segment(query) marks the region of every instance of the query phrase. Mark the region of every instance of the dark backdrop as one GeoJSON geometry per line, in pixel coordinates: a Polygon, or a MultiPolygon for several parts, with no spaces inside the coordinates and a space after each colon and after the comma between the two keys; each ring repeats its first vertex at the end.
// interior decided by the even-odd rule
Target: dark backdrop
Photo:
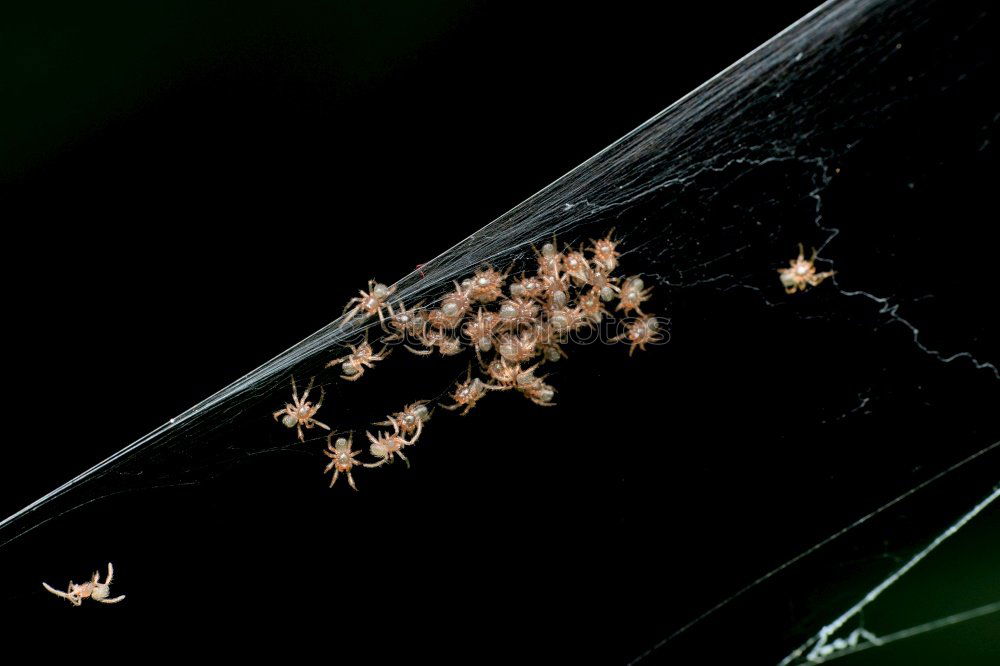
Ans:
{"type": "MultiPolygon", "coordinates": [[[[54,4],[4,10],[7,86],[0,160],[5,214],[10,406],[3,516],[123,446],[326,323],[370,276],[390,282],[471,232],[626,132],[811,8],[807,2],[617,4],[590,11],[575,3],[213,2],[54,4]]],[[[796,506],[795,496],[818,483],[802,470],[856,453],[810,447],[809,436],[823,419],[850,412],[861,400],[844,363],[908,369],[874,390],[884,396],[934,380],[935,415],[921,420],[893,402],[862,430],[874,441],[899,437],[929,451],[928,465],[952,459],[936,448],[958,417],[995,410],[996,386],[983,374],[944,366],[913,350],[903,329],[873,341],[866,336],[883,324],[869,307],[864,336],[851,326],[819,323],[733,295],[675,302],[675,344],[629,361],[605,348],[580,350],[559,372],[559,407],[542,411],[504,394],[464,419],[437,413],[413,466],[357,475],[362,493],[324,487],[317,448],[236,459],[187,486],[118,495],[76,510],[8,546],[2,559],[10,579],[5,613],[33,618],[65,610],[36,586],[43,577],[54,585],[112,558],[128,601],[119,609],[98,608],[52,631],[68,644],[95,631],[99,651],[148,648],[180,653],[196,635],[222,650],[321,648],[332,659],[352,649],[374,661],[393,656],[475,662],[498,655],[535,661],[623,663],[739,586],[914,483],[909,475],[883,488],[874,478],[898,466],[889,454],[866,473],[846,464],[825,504],[796,506]],[[745,472],[764,457],[770,477],[789,481],[780,491],[745,472]],[[832,377],[819,388],[788,390],[797,374],[832,377]]],[[[935,170],[936,152],[916,167],[939,187],[909,207],[873,216],[872,243],[888,252],[900,249],[901,216],[907,220],[902,265],[911,271],[941,261],[929,288],[947,304],[931,316],[990,306],[989,269],[965,263],[984,250],[964,243],[996,174],[980,165],[935,170]],[[935,230],[957,196],[967,210],[938,253],[935,230]]],[[[790,608],[778,591],[717,626],[718,644],[687,646],[683,664],[736,652],[741,640],[782,643],[785,627],[824,622],[850,604],[790,608]]],[[[413,399],[413,384],[446,387],[465,361],[435,371],[399,351],[393,368],[338,391],[326,415],[335,421],[340,399],[354,414],[380,416],[387,398],[413,399]]],[[[927,118],[918,116],[912,126],[860,153],[852,202],[881,202],[900,149],[927,118]]],[[[978,354],[996,360],[995,330],[979,320],[978,354]]],[[[977,499],[980,486],[970,485],[969,495],[929,519],[944,523],[977,499]]],[[[937,338],[942,345],[963,350],[970,336],[961,329],[937,338]]],[[[278,441],[286,433],[265,426],[240,435],[278,441]]],[[[997,430],[984,420],[976,436],[987,441],[997,430]]],[[[938,532],[916,523],[914,543],[938,532]]]]}

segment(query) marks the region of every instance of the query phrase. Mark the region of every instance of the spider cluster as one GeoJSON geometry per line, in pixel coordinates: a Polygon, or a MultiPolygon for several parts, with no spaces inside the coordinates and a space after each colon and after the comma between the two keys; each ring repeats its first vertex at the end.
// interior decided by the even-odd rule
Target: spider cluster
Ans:
{"type": "Polygon", "coordinates": [[[372,463],[363,463],[355,459],[361,452],[352,450],[353,436],[349,434],[347,438],[339,437],[334,443],[332,432],[327,439],[327,447],[324,453],[331,460],[325,469],[325,473],[333,472],[330,487],[334,485],[343,472],[353,490],[358,490],[352,475],[353,468],[359,465],[370,468],[378,467],[386,463],[391,463],[396,455],[409,465],[408,460],[403,452],[403,448],[415,444],[423,430],[423,426],[430,418],[430,411],[426,406],[428,401],[421,400],[406,406],[399,412],[387,417],[386,421],[374,424],[392,426],[392,432],[380,432],[376,435],[365,432],[370,442],[369,452],[376,461],[372,463]]]}
{"type": "MultiPolygon", "coordinates": [[[[487,264],[454,286],[434,307],[390,301],[396,289],[373,281],[345,306],[345,319],[379,317],[383,344],[399,343],[418,356],[455,356],[471,348],[476,362],[470,362],[464,379],[456,385],[443,409],[468,414],[484,396],[497,391],[516,391],[538,406],[553,406],[556,391],[539,368],[567,357],[564,348],[574,333],[595,328],[618,313],[628,318],[621,333],[610,340],[629,344],[629,353],[665,339],[657,317],[643,310],[652,293],[639,275],[624,277],[616,274],[621,254],[612,233],[577,248],[569,246],[560,249],[555,238],[535,252],[535,269],[512,276],[510,267],[502,272],[487,264]]],[[[351,472],[359,466],[378,467],[393,461],[397,456],[410,464],[403,450],[417,442],[430,415],[427,401],[417,401],[374,425],[387,427],[376,434],[366,432],[373,463],[357,461],[360,451],[353,451],[353,436],[334,438],[334,432],[328,436],[325,454],[330,460],[325,471],[332,474],[331,487],[343,474],[352,488],[357,489],[351,472]]],[[[292,402],[273,414],[288,428],[297,428],[299,439],[304,441],[303,428],[330,428],[314,418],[323,401],[323,392],[315,405],[307,401],[312,380],[300,399],[292,380],[292,402]]],[[[350,353],[330,361],[326,367],[339,366],[342,380],[355,381],[390,354],[386,346],[376,354],[366,335],[360,345],[348,345],[350,353]]]]}

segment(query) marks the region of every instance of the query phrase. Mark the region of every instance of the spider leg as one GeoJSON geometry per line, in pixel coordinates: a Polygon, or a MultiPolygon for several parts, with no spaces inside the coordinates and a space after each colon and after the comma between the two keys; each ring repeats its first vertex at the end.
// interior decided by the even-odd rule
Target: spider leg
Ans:
{"type": "Polygon", "coordinates": [[[356,491],[358,490],[358,489],[353,479],[352,475],[350,471],[346,473],[349,485],[356,491]]]}
{"type": "Polygon", "coordinates": [[[57,590],[53,588],[49,585],[44,582],[42,584],[44,588],[53,594],[60,597],[72,600],[71,596],[68,592],[64,592],[57,590]]]}
{"type": "Polygon", "coordinates": [[[310,419],[311,423],[322,428],[327,430],[331,430],[331,428],[327,425],[314,419],[310,419]]]}
{"type": "Polygon", "coordinates": [[[117,603],[123,600],[126,595],[122,595],[111,599],[98,599],[99,602],[107,604],[112,604],[117,603]]]}
{"type": "Polygon", "coordinates": [[[412,353],[419,356],[425,356],[433,353],[433,349],[418,350],[408,345],[404,345],[405,348],[412,353]]]}
{"type": "Polygon", "coordinates": [[[301,398],[301,403],[305,403],[311,390],[312,390],[314,383],[314,377],[311,377],[305,390],[301,398]]]}
{"type": "MultiPolygon", "coordinates": [[[[333,487],[339,477],[339,470],[335,470],[329,487],[333,487]]],[[[331,463],[332,467],[334,463],[331,463]]]]}
{"type": "MultiPolygon", "coordinates": [[[[349,309],[351,309],[352,304],[359,303],[363,300],[361,297],[353,297],[348,301],[343,310],[342,314],[346,314],[349,309]]],[[[357,307],[353,308],[356,312],[357,307]]]]}
{"type": "Polygon", "coordinates": [[[291,381],[293,396],[293,400],[298,406],[298,402],[296,383],[293,375],[291,381]]]}
{"type": "Polygon", "coordinates": [[[302,424],[300,423],[299,422],[296,426],[298,434],[298,438],[300,442],[304,442],[305,441],[304,434],[302,430],[302,424]]]}

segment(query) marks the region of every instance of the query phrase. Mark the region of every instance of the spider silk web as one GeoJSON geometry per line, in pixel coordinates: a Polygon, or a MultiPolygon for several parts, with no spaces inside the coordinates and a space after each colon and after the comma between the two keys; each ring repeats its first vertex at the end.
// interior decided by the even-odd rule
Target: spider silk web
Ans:
{"type": "MultiPolygon", "coordinates": [[[[780,529],[801,531],[802,539],[779,560],[751,562],[748,569],[706,583],[698,602],[652,614],[646,650],[634,655],[633,664],[671,658],[719,631],[732,631],[730,649],[764,663],[797,664],[856,658],[951,625],[996,617],[998,585],[978,585],[979,592],[944,601],[936,617],[920,617],[878,607],[921,590],[921,572],[966,535],[996,517],[1000,430],[981,405],[1000,404],[997,330],[981,312],[936,310],[930,296],[935,240],[916,244],[925,249],[896,257],[891,249],[907,230],[899,201],[935,183],[920,160],[921,144],[938,141],[948,164],[976,163],[978,172],[995,175],[992,140],[998,109],[955,102],[986,88],[997,73],[990,44],[995,11],[986,1],[951,5],[943,0],[828,1],[589,160],[395,283],[395,298],[409,304],[437,299],[481,264],[529,266],[533,247],[553,237],[572,244],[616,230],[627,263],[654,285],[668,315],[679,327],[687,303],[708,298],[751,317],[771,317],[842,331],[844,343],[861,345],[849,383],[826,381],[807,356],[806,383],[817,384],[818,400],[796,395],[788,401],[807,404],[793,422],[810,433],[810,446],[829,448],[817,481],[766,478],[766,463],[746,459],[764,484],[788,484],[789,497],[806,501],[813,490],[843,496],[844,514],[814,516],[780,529]],[[869,425],[873,418],[905,418],[914,404],[931,405],[926,419],[947,420],[948,440],[918,450],[869,425]],[[774,272],[795,255],[799,242],[818,250],[817,268],[838,273],[808,294],[785,298],[774,272]],[[879,359],[879,349],[890,349],[923,372],[919,388],[896,374],[903,370],[879,359]],[[737,618],[762,612],[774,612],[774,630],[765,638],[737,618]],[[940,139],[904,134],[930,116],[938,117],[940,139]],[[852,172],[852,166],[866,150],[884,157],[866,172],[852,172]],[[944,397],[958,387],[983,399],[959,407],[944,397]],[[795,599],[794,612],[774,610],[762,598],[795,599]],[[882,199],[856,196],[870,187],[885,187],[882,199]],[[884,450],[872,451],[871,440],[885,440],[884,450]],[[851,566],[831,567],[830,561],[851,561],[851,566]]],[[[0,522],[0,546],[90,503],[137,489],[199,482],[230,461],[283,448],[268,439],[232,435],[272,427],[271,412],[287,392],[288,377],[318,376],[325,362],[376,322],[341,318],[0,522]]],[[[789,354],[803,353],[809,346],[792,339],[789,354]]],[[[447,382],[437,388],[442,398],[453,386],[447,382]]],[[[336,421],[338,432],[358,425],[336,421]]]]}

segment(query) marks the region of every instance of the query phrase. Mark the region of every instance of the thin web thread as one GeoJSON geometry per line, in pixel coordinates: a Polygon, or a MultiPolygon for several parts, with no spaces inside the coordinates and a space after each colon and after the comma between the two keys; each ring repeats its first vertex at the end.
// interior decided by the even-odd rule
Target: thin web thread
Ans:
{"type": "MultiPolygon", "coordinates": [[[[874,647],[882,647],[900,640],[912,638],[916,636],[971,620],[980,618],[1000,611],[1000,600],[977,608],[951,615],[902,630],[879,636],[870,634],[865,641],[858,641],[848,645],[844,649],[837,651],[822,659],[822,663],[824,663],[874,647]]],[[[858,632],[859,637],[862,632],[858,632]]]]}
{"type": "Polygon", "coordinates": [[[984,499],[938,536],[934,540],[891,575],[874,588],[859,601],[828,625],[824,626],[817,635],[807,641],[779,662],[779,666],[786,666],[800,658],[805,650],[814,645],[814,647],[806,656],[806,660],[815,663],[821,661],[833,649],[828,644],[829,639],[851,619],[856,616],[868,605],[874,601],[887,589],[913,568],[929,554],[968,523],[1000,496],[1000,485],[984,499]]]}
{"type": "Polygon", "coordinates": [[[956,470],[1000,447],[1000,441],[995,443],[977,452],[941,471],[817,543],[790,559],[747,584],[729,596],[691,620],[629,662],[630,666],[638,663],[748,592],[812,554],[879,515],[956,470]]]}

